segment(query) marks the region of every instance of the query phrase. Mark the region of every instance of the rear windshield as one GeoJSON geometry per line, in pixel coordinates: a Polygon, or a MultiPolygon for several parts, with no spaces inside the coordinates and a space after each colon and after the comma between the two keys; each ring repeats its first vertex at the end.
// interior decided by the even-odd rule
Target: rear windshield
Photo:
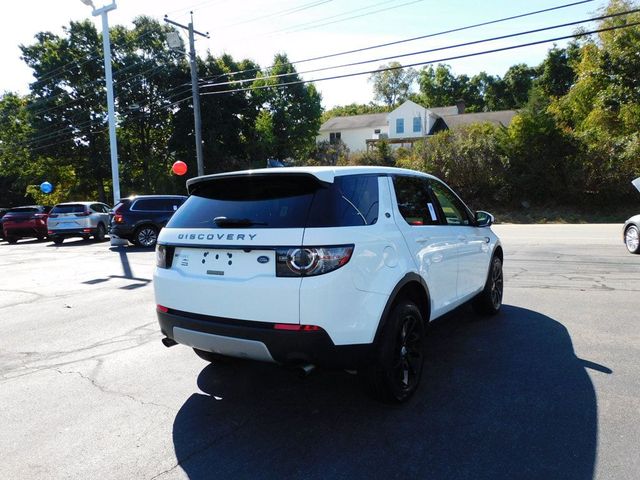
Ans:
{"type": "Polygon", "coordinates": [[[85,210],[85,206],[81,204],[68,204],[64,205],[56,205],[51,211],[51,213],[56,214],[79,213],[83,213],[85,210]]]}
{"type": "Polygon", "coordinates": [[[13,208],[7,211],[7,213],[35,213],[39,212],[39,209],[34,207],[16,207],[18,208],[13,208]]]}
{"type": "Polygon", "coordinates": [[[378,208],[378,181],[376,176],[360,175],[336,177],[333,184],[321,182],[311,175],[276,175],[246,176],[215,179],[195,186],[191,196],[166,225],[171,228],[289,228],[357,226],[374,224],[377,220],[378,208]]]}

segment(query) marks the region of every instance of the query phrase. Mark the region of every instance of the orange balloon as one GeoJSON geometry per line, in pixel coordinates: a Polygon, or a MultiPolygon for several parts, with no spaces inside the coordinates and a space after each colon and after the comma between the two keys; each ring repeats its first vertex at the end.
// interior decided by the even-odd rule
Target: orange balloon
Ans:
{"type": "Polygon", "coordinates": [[[181,161],[177,161],[173,163],[172,168],[173,173],[180,176],[183,175],[187,172],[187,165],[185,162],[181,161]]]}

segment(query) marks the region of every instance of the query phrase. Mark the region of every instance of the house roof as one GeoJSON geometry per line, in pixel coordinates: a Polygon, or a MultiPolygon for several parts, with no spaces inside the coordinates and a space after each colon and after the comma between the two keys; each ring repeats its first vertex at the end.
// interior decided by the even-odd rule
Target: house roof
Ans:
{"type": "Polygon", "coordinates": [[[458,115],[458,107],[455,105],[451,106],[437,107],[431,108],[427,108],[427,110],[436,115],[439,116],[458,115]]]}
{"type": "Polygon", "coordinates": [[[337,130],[365,128],[387,126],[387,117],[388,113],[380,113],[378,114],[369,114],[350,116],[332,117],[320,126],[320,131],[337,130]]]}
{"type": "Polygon", "coordinates": [[[449,115],[442,115],[441,117],[449,129],[452,129],[464,125],[487,122],[504,126],[508,126],[517,112],[513,110],[502,110],[504,111],[483,112],[449,115]]]}

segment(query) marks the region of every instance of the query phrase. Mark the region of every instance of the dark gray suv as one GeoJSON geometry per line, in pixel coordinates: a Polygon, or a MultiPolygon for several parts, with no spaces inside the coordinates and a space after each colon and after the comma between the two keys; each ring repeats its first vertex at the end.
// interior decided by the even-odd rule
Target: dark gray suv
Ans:
{"type": "Polygon", "coordinates": [[[110,224],[109,235],[113,238],[121,238],[143,247],[155,247],[159,231],[164,227],[172,216],[185,201],[187,197],[178,195],[143,195],[123,199],[114,207],[110,224]]]}

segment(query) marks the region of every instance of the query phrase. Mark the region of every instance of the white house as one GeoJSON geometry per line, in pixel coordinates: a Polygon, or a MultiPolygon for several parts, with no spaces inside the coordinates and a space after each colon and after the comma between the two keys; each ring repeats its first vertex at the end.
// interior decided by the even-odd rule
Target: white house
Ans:
{"type": "Polygon", "coordinates": [[[397,147],[401,146],[410,147],[417,141],[440,131],[472,123],[486,122],[508,126],[516,112],[511,110],[492,112],[465,113],[465,107],[462,101],[453,106],[426,108],[412,101],[408,100],[389,113],[334,117],[326,121],[320,128],[317,142],[326,141],[333,143],[341,141],[348,147],[351,152],[362,151],[381,139],[387,139],[388,142],[397,147]]]}

